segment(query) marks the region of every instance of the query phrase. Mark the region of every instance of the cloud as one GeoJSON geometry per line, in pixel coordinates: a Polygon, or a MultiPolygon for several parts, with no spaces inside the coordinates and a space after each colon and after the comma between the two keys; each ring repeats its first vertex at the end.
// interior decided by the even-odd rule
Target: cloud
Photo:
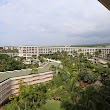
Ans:
{"type": "Polygon", "coordinates": [[[109,29],[110,23],[110,14],[108,10],[97,1],[95,0],[89,0],[91,1],[85,0],[84,1],[80,0],[75,1],[73,0],[16,0],[1,0],[0,3],[0,44],[3,45],[55,45],[65,45],[89,43],[101,43],[110,41],[110,27],[109,29]]]}

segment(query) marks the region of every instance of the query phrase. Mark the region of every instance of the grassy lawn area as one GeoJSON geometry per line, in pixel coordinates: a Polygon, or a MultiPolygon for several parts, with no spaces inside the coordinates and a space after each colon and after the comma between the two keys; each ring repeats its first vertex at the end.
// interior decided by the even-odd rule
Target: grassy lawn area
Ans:
{"type": "Polygon", "coordinates": [[[49,99],[45,105],[46,109],[49,110],[63,110],[65,109],[60,109],[60,102],[58,101],[50,100],[49,99]]]}
{"type": "Polygon", "coordinates": [[[41,73],[51,71],[50,68],[53,64],[56,68],[57,67],[59,66],[59,63],[53,62],[48,64],[45,66],[46,67],[40,68],[38,69],[38,73],[41,73]]]}

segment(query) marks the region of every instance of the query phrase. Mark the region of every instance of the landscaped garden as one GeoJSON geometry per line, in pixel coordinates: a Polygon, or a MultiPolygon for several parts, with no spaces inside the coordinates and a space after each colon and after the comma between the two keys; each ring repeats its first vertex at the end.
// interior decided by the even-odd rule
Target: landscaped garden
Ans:
{"type": "Polygon", "coordinates": [[[63,110],[65,109],[61,109],[60,106],[60,101],[51,100],[47,100],[46,104],[44,106],[46,110],[63,110]]]}
{"type": "Polygon", "coordinates": [[[60,60],[62,66],[58,67],[52,66],[51,69],[57,74],[55,74],[53,79],[47,83],[39,84],[32,86],[25,85],[21,85],[19,92],[19,96],[14,97],[6,106],[5,104],[4,110],[14,110],[109,110],[110,108],[110,69],[108,65],[108,67],[104,67],[94,63],[94,65],[90,60],[89,62],[82,53],[78,53],[74,56],[76,57],[71,56],[66,52],[57,52],[57,53],[50,55],[45,55],[42,57],[60,60]]]}

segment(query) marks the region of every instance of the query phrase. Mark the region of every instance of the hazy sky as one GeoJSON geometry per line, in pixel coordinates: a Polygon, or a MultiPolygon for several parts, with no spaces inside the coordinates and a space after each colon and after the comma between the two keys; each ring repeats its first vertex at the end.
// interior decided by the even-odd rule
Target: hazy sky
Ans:
{"type": "Polygon", "coordinates": [[[102,5],[97,1],[99,0],[0,0],[0,46],[7,45],[59,45],[66,45],[83,44],[104,43],[110,43],[110,11],[109,11],[102,5]]]}

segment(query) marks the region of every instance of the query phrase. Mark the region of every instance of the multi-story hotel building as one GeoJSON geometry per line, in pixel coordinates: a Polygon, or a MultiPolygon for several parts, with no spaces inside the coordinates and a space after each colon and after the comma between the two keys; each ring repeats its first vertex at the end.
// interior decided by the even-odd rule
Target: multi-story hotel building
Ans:
{"type": "MultiPolygon", "coordinates": [[[[0,104],[4,102],[10,95],[14,95],[18,94],[18,91],[20,83],[21,81],[24,84],[33,85],[41,82],[45,82],[51,80],[53,77],[53,72],[51,72],[48,68],[48,71],[40,71],[39,74],[36,74],[30,75],[30,71],[32,70],[22,70],[20,74],[19,71],[14,71],[15,73],[11,72],[13,73],[8,72],[6,73],[0,73],[0,104]],[[17,76],[18,75],[20,76],[17,76]]],[[[75,51],[79,53],[83,53],[85,56],[88,52],[90,54],[94,54],[95,52],[100,50],[101,52],[101,57],[106,58],[107,54],[110,54],[110,47],[80,47],[61,46],[57,47],[58,46],[54,47],[56,46],[45,47],[31,46],[21,46],[17,47],[14,47],[18,49],[18,53],[17,55],[21,57],[23,57],[27,59],[33,57],[31,56],[36,55],[38,56],[42,54],[51,54],[55,52],[60,51],[60,52],[65,51],[71,53],[73,53],[75,51]]],[[[5,47],[5,49],[8,49],[8,47],[5,47]]],[[[11,48],[13,48],[12,46],[11,48]]]]}
{"type": "Polygon", "coordinates": [[[17,70],[4,72],[0,72],[0,104],[1,104],[11,96],[11,95],[14,96],[19,94],[19,90],[20,84],[33,85],[40,83],[46,82],[52,80],[53,76],[54,76],[54,72],[52,71],[50,71],[50,69],[51,65],[58,66],[59,66],[59,63],[53,62],[48,62],[47,65],[46,65],[43,67],[39,67],[38,70],[38,74],[31,74],[32,69],[27,69],[17,70]]]}
{"type": "MultiPolygon", "coordinates": [[[[29,70],[18,70],[14,71],[14,74],[12,70],[10,73],[7,74],[10,76],[10,74],[18,75],[19,73],[19,76],[14,76],[10,78],[8,78],[4,80],[1,79],[0,86],[0,104],[1,104],[11,96],[11,95],[14,96],[19,94],[19,90],[20,84],[34,85],[40,83],[46,82],[52,80],[54,73],[53,71],[43,72],[44,73],[34,74],[30,75],[31,69],[27,69],[29,70]]],[[[5,74],[4,72],[3,74],[5,74]]]]}
{"type": "Polygon", "coordinates": [[[65,51],[71,53],[73,53],[75,51],[79,53],[79,52],[84,54],[85,56],[88,52],[90,54],[94,54],[95,52],[100,50],[101,52],[100,56],[103,58],[106,58],[108,53],[109,55],[110,53],[110,47],[78,47],[64,46],[58,46],[60,47],[56,46],[57,47],[53,46],[51,46],[45,47],[47,46],[42,47],[34,46],[19,46],[18,48],[19,52],[19,56],[22,57],[24,57],[28,59],[29,58],[33,56],[31,55],[37,55],[38,56],[42,54],[51,54],[55,52],[60,51],[60,52],[65,51]]]}

